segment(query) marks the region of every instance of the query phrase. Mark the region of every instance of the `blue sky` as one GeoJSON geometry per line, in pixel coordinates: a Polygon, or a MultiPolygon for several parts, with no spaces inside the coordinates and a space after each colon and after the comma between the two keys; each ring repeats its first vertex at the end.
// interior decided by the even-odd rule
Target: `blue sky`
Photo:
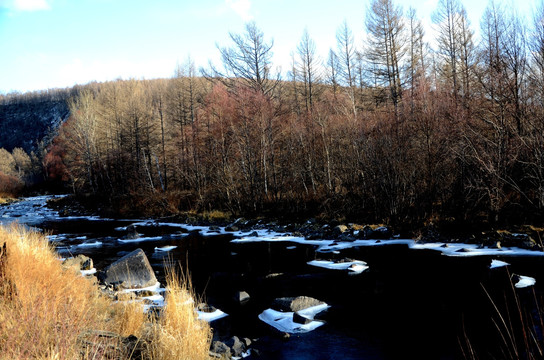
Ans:
{"type": "MultiPolygon", "coordinates": [[[[93,80],[104,81],[119,78],[152,78],[172,76],[177,63],[182,63],[190,55],[198,67],[207,65],[208,60],[219,63],[217,45],[230,45],[228,32],[242,33],[246,22],[253,19],[263,31],[266,39],[274,39],[274,64],[285,70],[289,67],[290,53],[295,50],[305,27],[316,43],[318,52],[324,59],[330,47],[335,47],[335,32],[345,19],[353,31],[358,45],[362,42],[364,31],[364,16],[369,0],[180,0],[0,0],[0,93],[35,90],[83,84],[93,80]]],[[[430,16],[439,0],[395,0],[406,10],[410,5],[416,9],[419,17],[430,27],[430,16]]],[[[479,20],[488,2],[480,0],[462,0],[468,12],[474,29],[479,29],[479,20]]],[[[506,4],[514,4],[522,14],[529,14],[538,0],[506,0],[506,4]]]]}

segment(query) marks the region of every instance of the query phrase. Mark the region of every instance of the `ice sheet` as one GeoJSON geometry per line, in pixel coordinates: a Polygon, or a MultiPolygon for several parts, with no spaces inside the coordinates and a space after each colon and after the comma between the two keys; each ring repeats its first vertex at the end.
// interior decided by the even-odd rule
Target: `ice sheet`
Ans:
{"type": "Polygon", "coordinates": [[[155,247],[155,251],[158,252],[167,252],[172,250],[178,247],[173,245],[171,246],[155,247]]]}
{"type": "Polygon", "coordinates": [[[484,247],[475,244],[455,243],[419,243],[412,239],[369,240],[342,241],[330,240],[306,240],[302,237],[298,237],[287,234],[278,233],[262,230],[258,232],[258,236],[243,236],[239,239],[232,240],[233,243],[260,242],[279,242],[283,241],[307,245],[313,245],[318,247],[316,251],[323,253],[336,253],[342,250],[358,247],[375,246],[405,245],[411,249],[418,250],[431,250],[438,251],[447,256],[458,257],[483,256],[544,256],[544,252],[535,250],[531,250],[514,247],[500,249],[484,247]]]}
{"type": "Polygon", "coordinates": [[[208,321],[206,322],[211,322],[225,317],[229,315],[227,314],[222,311],[218,309],[216,309],[216,310],[212,312],[208,312],[196,311],[198,315],[198,319],[208,321]]]}
{"type": "Polygon", "coordinates": [[[93,268],[89,270],[80,270],[83,277],[84,276],[91,275],[96,273],[97,272],[96,268],[93,268]]]}
{"type": "Polygon", "coordinates": [[[510,264],[506,262],[499,260],[494,259],[491,261],[490,268],[491,269],[498,268],[500,267],[509,266],[510,264]]]}
{"type": "Polygon", "coordinates": [[[335,270],[347,270],[351,271],[355,273],[360,273],[369,268],[366,262],[357,260],[346,262],[338,262],[323,260],[314,260],[306,263],[309,265],[328,269],[335,270]]]}
{"type": "MultiPolygon", "coordinates": [[[[260,320],[282,332],[293,333],[303,333],[311,331],[323,325],[325,322],[314,320],[307,324],[300,324],[293,322],[293,312],[282,312],[271,309],[266,309],[258,316],[260,320]]],[[[330,307],[326,304],[322,304],[299,311],[299,314],[312,320],[316,314],[330,307]]]]}
{"type": "Polygon", "coordinates": [[[148,241],[155,241],[160,240],[164,237],[160,236],[157,236],[153,237],[143,237],[132,239],[118,239],[119,242],[124,243],[132,243],[148,241]]]}
{"type": "Polygon", "coordinates": [[[87,242],[80,244],[77,245],[77,247],[98,247],[103,245],[104,244],[100,241],[95,241],[93,242],[87,242]]]}
{"type": "Polygon", "coordinates": [[[515,285],[516,288],[523,288],[527,287],[532,286],[536,283],[536,280],[534,278],[527,276],[519,276],[519,280],[515,285]]]}

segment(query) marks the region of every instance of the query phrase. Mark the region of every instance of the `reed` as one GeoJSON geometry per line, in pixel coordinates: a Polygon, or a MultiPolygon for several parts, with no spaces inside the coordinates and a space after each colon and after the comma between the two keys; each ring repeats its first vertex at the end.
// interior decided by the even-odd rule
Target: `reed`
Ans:
{"type": "Polygon", "coordinates": [[[152,342],[150,340],[149,357],[156,360],[177,359],[197,360],[209,358],[209,352],[212,335],[211,329],[208,323],[198,319],[195,310],[194,292],[189,278],[185,275],[176,273],[174,269],[167,268],[166,276],[168,292],[162,316],[154,321],[152,329],[152,342]]]}

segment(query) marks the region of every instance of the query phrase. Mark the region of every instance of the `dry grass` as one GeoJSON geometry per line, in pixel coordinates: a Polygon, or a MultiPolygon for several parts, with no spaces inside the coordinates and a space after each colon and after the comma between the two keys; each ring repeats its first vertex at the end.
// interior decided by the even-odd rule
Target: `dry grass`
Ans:
{"type": "Polygon", "coordinates": [[[211,211],[206,211],[202,213],[202,218],[206,220],[211,222],[226,221],[230,220],[232,218],[232,214],[230,212],[226,212],[217,210],[213,210],[211,211]]]}
{"type": "Polygon", "coordinates": [[[193,292],[188,278],[175,275],[173,269],[167,272],[167,281],[169,292],[166,298],[166,305],[164,309],[164,316],[160,317],[153,325],[153,338],[150,344],[150,351],[155,359],[184,359],[191,360],[208,359],[212,333],[208,323],[197,319],[194,309],[194,301],[193,292]]]}
{"type": "Polygon", "coordinates": [[[0,204],[4,204],[9,203],[15,201],[15,198],[12,196],[8,194],[0,193],[0,204]]]}
{"type": "MultiPolygon", "coordinates": [[[[148,346],[143,358],[154,360],[171,359],[197,359],[207,357],[210,341],[210,330],[208,324],[197,321],[193,303],[186,303],[191,296],[180,280],[170,276],[171,291],[164,315],[157,320],[149,319],[143,312],[141,305],[137,303],[115,303],[110,299],[100,295],[94,283],[84,278],[78,272],[63,269],[55,253],[45,238],[39,234],[14,226],[7,229],[0,227],[0,245],[6,243],[7,255],[0,258],[0,359],[99,359],[112,358],[111,353],[106,353],[100,337],[93,339],[83,350],[80,338],[90,333],[111,332],[124,336],[132,334],[138,337],[146,336],[155,341],[148,346]]],[[[115,358],[130,358],[131,354],[116,353],[115,358]]],[[[107,346],[117,347],[110,338],[107,346]]]]}

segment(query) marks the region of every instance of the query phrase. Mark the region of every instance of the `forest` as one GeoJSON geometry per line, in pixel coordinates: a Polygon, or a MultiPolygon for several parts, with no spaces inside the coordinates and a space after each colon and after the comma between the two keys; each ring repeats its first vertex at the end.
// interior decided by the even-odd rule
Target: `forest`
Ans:
{"type": "MultiPolygon", "coordinates": [[[[64,186],[73,193],[97,199],[120,214],[166,215],[188,210],[203,211],[220,210],[234,215],[339,219],[417,225],[441,221],[452,223],[541,223],[544,207],[544,5],[526,19],[513,8],[491,1],[481,19],[478,39],[460,0],[440,0],[433,14],[435,38],[427,42],[423,25],[413,9],[404,10],[391,0],[373,0],[365,16],[364,45],[355,43],[353,33],[346,21],[337,28],[337,45],[324,60],[318,54],[319,43],[305,30],[292,56],[292,68],[287,72],[276,71],[272,59],[274,46],[254,21],[247,24],[243,34],[230,33],[230,43],[218,47],[223,64],[199,69],[190,58],[176,68],[172,79],[126,80],[89,84],[65,92],[71,115],[62,125],[38,161],[50,186],[64,186]]],[[[19,176],[12,162],[10,177],[19,176]]],[[[6,94],[0,101],[11,102],[6,94]]],[[[4,165],[1,176],[7,176],[4,165]]]]}

